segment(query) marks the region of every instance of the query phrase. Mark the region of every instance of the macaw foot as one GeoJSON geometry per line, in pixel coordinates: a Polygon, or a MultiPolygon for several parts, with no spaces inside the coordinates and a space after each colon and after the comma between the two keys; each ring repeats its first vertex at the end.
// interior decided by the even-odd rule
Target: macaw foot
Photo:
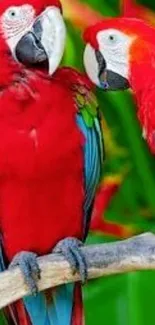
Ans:
{"type": "Polygon", "coordinates": [[[83,244],[80,240],[77,239],[72,237],[69,237],[65,239],[60,241],[55,247],[52,252],[53,253],[60,253],[63,255],[70,265],[73,273],[74,274],[77,272],[81,273],[80,274],[82,284],[83,284],[87,281],[88,275],[88,271],[87,262],[85,257],[83,253],[80,248],[83,244]]]}
{"type": "Polygon", "coordinates": [[[37,282],[40,278],[40,269],[37,262],[37,254],[23,251],[17,254],[16,254],[9,266],[9,269],[13,269],[18,266],[19,266],[20,269],[24,277],[24,280],[25,282],[28,286],[32,295],[36,295],[38,292],[37,282]]]}

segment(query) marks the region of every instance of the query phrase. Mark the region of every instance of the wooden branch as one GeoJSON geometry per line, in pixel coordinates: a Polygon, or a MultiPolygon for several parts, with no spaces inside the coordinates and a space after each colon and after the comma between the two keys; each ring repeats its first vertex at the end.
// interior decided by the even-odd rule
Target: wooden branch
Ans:
{"type": "MultiPolygon", "coordinates": [[[[82,248],[87,260],[89,269],[89,279],[114,274],[127,272],[137,270],[155,269],[155,234],[147,233],[142,235],[134,237],[130,239],[113,243],[98,245],[89,245],[82,248]]],[[[73,275],[68,263],[60,256],[54,254],[37,258],[40,266],[42,278],[38,283],[39,291],[41,291],[51,287],[55,287],[64,283],[72,282],[80,280],[78,274],[73,275]]],[[[0,275],[0,308],[4,307],[9,304],[29,294],[28,288],[24,283],[20,269],[16,268],[15,270],[2,272],[0,275]]]]}

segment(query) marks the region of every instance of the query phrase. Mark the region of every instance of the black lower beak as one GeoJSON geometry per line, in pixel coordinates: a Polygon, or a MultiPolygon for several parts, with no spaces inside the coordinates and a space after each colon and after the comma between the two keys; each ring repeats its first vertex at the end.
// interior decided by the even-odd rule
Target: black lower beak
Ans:
{"type": "Polygon", "coordinates": [[[32,28],[32,30],[28,32],[21,38],[16,47],[16,51],[15,54],[18,61],[25,64],[29,64],[31,65],[36,64],[40,62],[44,62],[47,60],[47,56],[45,51],[41,43],[41,41],[42,29],[40,20],[37,20],[32,28]]]}
{"type": "Polygon", "coordinates": [[[113,71],[107,69],[107,65],[105,60],[103,56],[100,51],[97,50],[95,53],[97,62],[98,64],[98,77],[100,84],[101,88],[105,90],[124,90],[129,88],[130,86],[128,80],[122,76],[113,71]]]}
{"type": "Polygon", "coordinates": [[[124,90],[130,88],[130,86],[128,80],[119,74],[116,73],[110,70],[107,70],[107,79],[109,87],[107,88],[110,90],[124,90]]]}

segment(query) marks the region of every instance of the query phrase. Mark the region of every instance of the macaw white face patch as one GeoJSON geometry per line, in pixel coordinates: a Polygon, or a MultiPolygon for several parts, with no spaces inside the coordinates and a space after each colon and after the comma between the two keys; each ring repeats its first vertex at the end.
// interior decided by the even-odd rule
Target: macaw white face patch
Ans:
{"type": "Polygon", "coordinates": [[[34,8],[30,5],[26,4],[27,5],[17,6],[12,6],[7,9],[3,14],[1,18],[1,29],[5,39],[13,55],[14,55],[14,51],[16,46],[18,42],[26,32],[28,32],[32,27],[35,17],[35,12],[34,8]]]}
{"type": "Polygon", "coordinates": [[[127,35],[126,34],[115,29],[109,29],[102,31],[98,32],[97,36],[97,40],[99,45],[99,50],[103,56],[106,62],[107,69],[120,75],[128,80],[129,78],[129,50],[134,38],[127,35]]]}

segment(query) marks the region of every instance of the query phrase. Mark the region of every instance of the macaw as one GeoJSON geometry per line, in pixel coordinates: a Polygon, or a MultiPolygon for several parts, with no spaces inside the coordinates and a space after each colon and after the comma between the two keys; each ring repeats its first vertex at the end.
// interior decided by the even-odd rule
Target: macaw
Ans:
{"type": "Polygon", "coordinates": [[[142,128],[142,135],[146,140],[152,154],[155,154],[155,47],[154,43],[155,37],[155,29],[142,20],[131,18],[114,18],[110,19],[106,19],[87,29],[84,34],[84,38],[86,45],[84,55],[84,59],[86,71],[89,77],[93,82],[95,84],[106,91],[131,88],[134,94],[137,106],[137,116],[142,128]]]}
{"type": "Polygon", "coordinates": [[[92,83],[83,75],[71,68],[58,68],[64,51],[66,31],[59,0],[27,0],[25,4],[23,0],[5,0],[0,3],[0,65],[1,69],[0,78],[0,203],[0,270],[11,269],[18,265],[30,290],[30,295],[12,305],[8,309],[14,324],[27,325],[83,325],[83,319],[81,289],[81,283],[63,285],[52,290],[48,290],[43,293],[37,293],[37,283],[41,275],[37,262],[37,256],[54,252],[63,254],[70,264],[73,270],[80,273],[82,283],[87,279],[87,262],[80,248],[87,235],[95,192],[99,181],[104,157],[104,148],[97,102],[92,90],[92,83]]]}

